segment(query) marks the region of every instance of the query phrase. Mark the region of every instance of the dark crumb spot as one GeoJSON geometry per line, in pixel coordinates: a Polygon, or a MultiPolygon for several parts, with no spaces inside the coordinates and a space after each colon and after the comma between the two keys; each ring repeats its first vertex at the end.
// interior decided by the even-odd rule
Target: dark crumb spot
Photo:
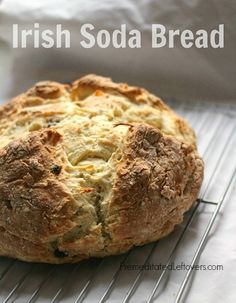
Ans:
{"type": "Polygon", "coordinates": [[[63,258],[68,257],[68,253],[66,252],[61,251],[57,249],[54,251],[54,256],[58,258],[63,258]]]}
{"type": "Polygon", "coordinates": [[[61,171],[62,167],[58,165],[53,165],[51,168],[51,172],[56,175],[59,175],[61,171]]]}
{"type": "Polygon", "coordinates": [[[49,128],[56,125],[57,123],[58,122],[53,122],[55,121],[47,123],[47,128],[49,128]]]}
{"type": "Polygon", "coordinates": [[[52,122],[51,124],[51,122],[47,124],[46,127],[49,128],[53,126],[54,126],[56,125],[52,122]]]}
{"type": "Polygon", "coordinates": [[[12,210],[13,209],[10,201],[8,200],[5,201],[5,202],[7,209],[12,210]]]}
{"type": "Polygon", "coordinates": [[[60,119],[59,118],[55,118],[53,119],[49,119],[47,122],[47,127],[49,128],[56,125],[60,122],[60,119]]]}

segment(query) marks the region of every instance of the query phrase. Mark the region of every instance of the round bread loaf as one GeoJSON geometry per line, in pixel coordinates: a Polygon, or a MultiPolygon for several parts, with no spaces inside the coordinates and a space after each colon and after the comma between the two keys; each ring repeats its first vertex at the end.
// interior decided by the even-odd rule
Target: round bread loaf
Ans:
{"type": "Polygon", "coordinates": [[[77,262],[88,257],[99,257],[123,253],[134,247],[156,240],[170,233],[183,219],[183,215],[191,206],[197,197],[203,176],[203,162],[197,152],[194,132],[185,120],[179,117],[158,98],[141,88],[131,87],[126,84],[115,84],[110,79],[92,75],[88,75],[70,85],[65,85],[54,82],[41,82],[25,93],[15,98],[0,108],[0,254],[28,261],[59,263],[77,262]]]}

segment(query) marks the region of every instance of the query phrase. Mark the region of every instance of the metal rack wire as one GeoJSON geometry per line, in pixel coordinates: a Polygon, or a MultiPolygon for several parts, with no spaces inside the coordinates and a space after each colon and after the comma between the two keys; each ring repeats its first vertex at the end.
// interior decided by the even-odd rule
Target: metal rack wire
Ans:
{"type": "Polygon", "coordinates": [[[205,161],[205,173],[204,182],[199,197],[194,206],[186,215],[183,223],[177,227],[175,232],[167,238],[140,248],[136,248],[124,255],[97,260],[91,260],[75,265],[67,265],[57,266],[51,265],[29,264],[5,258],[0,258],[0,302],[6,303],[11,302],[25,303],[42,302],[78,302],[124,302],[162,302],[161,298],[167,293],[169,300],[164,301],[178,303],[184,301],[191,277],[193,273],[191,267],[180,275],[171,273],[168,266],[178,261],[178,253],[183,256],[183,246],[187,245],[191,253],[186,259],[192,267],[196,264],[205,246],[210,232],[223,203],[227,202],[231,196],[231,191],[236,179],[236,108],[232,105],[220,105],[205,103],[192,104],[184,102],[177,102],[173,100],[169,100],[170,105],[178,112],[187,118],[196,130],[199,140],[199,149],[205,161]],[[190,241],[186,239],[196,223],[203,215],[208,217],[202,229],[195,234],[195,238],[190,241]],[[148,272],[141,268],[158,261],[166,265],[165,269],[156,271],[148,272]],[[121,265],[136,264],[141,265],[140,269],[130,272],[124,272],[121,265]],[[178,280],[177,287],[174,291],[175,297],[169,296],[169,285],[173,277],[178,280]]]}

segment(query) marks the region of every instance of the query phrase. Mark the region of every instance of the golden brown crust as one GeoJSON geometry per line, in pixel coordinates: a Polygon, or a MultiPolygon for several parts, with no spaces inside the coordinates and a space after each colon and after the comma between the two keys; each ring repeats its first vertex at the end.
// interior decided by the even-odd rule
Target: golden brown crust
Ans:
{"type": "Polygon", "coordinates": [[[95,91],[100,89],[100,90],[108,92],[118,93],[125,96],[134,102],[139,103],[150,103],[159,107],[163,109],[170,109],[161,99],[149,93],[145,89],[138,87],[130,86],[125,83],[114,83],[110,78],[106,78],[91,74],[86,76],[85,76],[78,80],[73,83],[72,88],[72,94],[75,98],[79,97],[79,99],[83,99],[95,91]]]}
{"type": "Polygon", "coordinates": [[[154,129],[146,125],[137,125],[131,127],[125,144],[123,160],[119,165],[117,169],[117,176],[113,190],[113,198],[106,215],[107,228],[107,232],[115,245],[140,245],[160,238],[168,234],[174,227],[174,226],[182,221],[184,212],[188,210],[196,199],[203,175],[203,168],[202,161],[197,153],[192,147],[171,138],[162,135],[160,131],[154,129]],[[139,232],[137,236],[137,229],[139,232]]]}
{"type": "MultiPolygon", "coordinates": [[[[60,165],[54,157],[54,150],[61,138],[60,134],[55,131],[50,130],[46,130],[41,133],[33,133],[25,138],[14,141],[1,150],[0,155],[0,199],[1,203],[0,212],[0,224],[3,231],[1,237],[1,242],[12,236],[16,241],[9,243],[4,242],[4,248],[0,243],[0,252],[6,248],[5,245],[13,247],[18,250],[22,249],[21,245],[19,247],[19,241],[22,243],[25,239],[28,243],[32,242],[37,247],[41,244],[56,240],[56,238],[71,229],[74,225],[73,220],[74,210],[70,195],[64,190],[62,185],[55,174],[53,168],[60,165]]],[[[27,248],[28,244],[22,246],[27,248]]],[[[32,253],[36,253],[35,248],[32,253]]],[[[15,253],[11,252],[12,256],[15,253]]]]}
{"type": "Polygon", "coordinates": [[[27,92],[27,96],[35,96],[40,97],[44,99],[55,99],[61,97],[64,91],[70,87],[67,85],[60,84],[56,82],[48,81],[41,81],[43,82],[38,82],[34,87],[27,92]]]}
{"type": "Polygon", "coordinates": [[[170,115],[175,124],[175,127],[178,131],[183,137],[187,141],[195,146],[195,135],[193,131],[188,123],[173,112],[170,107],[165,104],[161,99],[150,93],[146,90],[142,88],[138,87],[130,86],[125,83],[114,83],[110,78],[106,78],[92,74],[83,77],[72,84],[72,90],[71,94],[73,99],[78,99],[83,100],[87,97],[92,94],[97,90],[105,91],[111,94],[120,94],[126,97],[133,102],[139,104],[149,104],[149,105],[157,108],[161,111],[163,116],[170,115]]]}
{"type": "Polygon", "coordinates": [[[54,263],[76,262],[92,256],[98,257],[125,252],[135,245],[140,245],[159,239],[173,230],[174,226],[182,221],[184,212],[188,210],[196,199],[203,177],[203,163],[196,150],[194,133],[187,123],[166,106],[160,99],[150,94],[146,90],[122,84],[115,84],[109,79],[93,75],[88,75],[73,83],[72,87],[53,82],[41,82],[24,94],[15,98],[2,107],[0,114],[0,254],[25,260],[54,263]]]}
{"type": "Polygon", "coordinates": [[[53,167],[58,164],[54,163],[53,154],[54,145],[59,141],[61,136],[56,131],[47,130],[41,134],[33,133],[25,139],[16,140],[1,150],[0,155],[0,192],[1,208],[0,210],[1,218],[8,218],[8,220],[2,220],[1,226],[16,236],[24,238],[27,234],[27,239],[34,240],[36,237],[43,242],[52,236],[53,238],[58,234],[63,234],[71,224],[70,221],[71,204],[68,198],[68,194],[62,190],[61,186],[53,172],[53,167]],[[37,215],[33,216],[35,212],[37,215]]]}

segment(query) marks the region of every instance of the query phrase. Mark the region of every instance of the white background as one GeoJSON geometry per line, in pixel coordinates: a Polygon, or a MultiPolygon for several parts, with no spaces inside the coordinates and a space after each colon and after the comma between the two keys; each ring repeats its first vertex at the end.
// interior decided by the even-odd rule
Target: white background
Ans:
{"type": "MultiPolygon", "coordinates": [[[[118,81],[124,81],[149,88],[158,95],[173,96],[180,99],[191,100],[208,100],[222,102],[228,101],[235,102],[236,88],[236,2],[228,0],[194,0],[188,1],[178,0],[145,0],[95,1],[57,0],[25,1],[7,0],[0,5],[0,37],[4,43],[0,42],[0,97],[5,99],[23,91],[37,81],[43,79],[70,81],[90,72],[111,76],[118,81]],[[151,41],[148,34],[151,23],[161,23],[172,29],[213,29],[220,23],[225,23],[225,49],[215,49],[199,50],[194,48],[186,50],[180,47],[171,50],[167,48],[151,50],[151,41]],[[73,46],[70,50],[35,50],[30,47],[25,51],[11,49],[11,32],[13,23],[18,23],[25,27],[32,27],[33,22],[40,22],[46,28],[52,28],[57,23],[62,23],[64,27],[71,30],[73,46]],[[102,28],[112,30],[118,28],[121,23],[126,23],[130,29],[137,28],[143,32],[143,46],[141,50],[115,50],[111,48],[104,50],[97,49],[85,50],[79,45],[80,36],[79,31],[81,25],[88,22],[96,25],[98,29],[102,28]]],[[[235,193],[234,189],[231,199],[225,206],[217,222],[217,226],[200,260],[200,264],[224,264],[224,272],[200,272],[194,276],[188,302],[195,303],[203,302],[216,303],[236,303],[236,292],[235,287],[236,275],[235,216],[236,218],[235,193]]]]}
{"type": "MultiPolygon", "coordinates": [[[[45,0],[35,1],[3,0],[0,9],[0,38],[8,42],[10,47],[8,53],[12,55],[11,78],[11,86],[6,89],[6,82],[1,82],[0,93],[5,96],[11,96],[22,91],[38,80],[52,79],[63,81],[70,81],[84,74],[92,72],[113,77],[116,81],[127,81],[131,83],[147,87],[158,95],[167,96],[172,96],[196,100],[201,99],[214,100],[234,100],[236,92],[236,66],[235,62],[236,38],[236,4],[234,0],[169,0],[165,1],[157,0],[122,0],[118,1],[104,0],[86,0],[45,0]],[[161,23],[169,29],[190,29],[194,31],[200,29],[210,30],[217,27],[221,23],[225,24],[225,49],[220,49],[185,49],[181,47],[170,49],[166,47],[159,49],[151,49],[151,41],[150,28],[152,23],[161,23]],[[12,23],[19,23],[24,28],[32,28],[33,22],[38,22],[45,28],[54,28],[55,23],[62,23],[63,27],[71,30],[72,36],[72,48],[68,50],[42,49],[12,50],[12,23]],[[142,48],[137,50],[127,49],[83,49],[80,44],[80,26],[85,23],[93,23],[97,29],[107,29],[111,31],[120,27],[121,23],[126,23],[129,29],[138,28],[142,33],[142,48]]],[[[3,65],[0,72],[4,74],[4,79],[8,81],[7,72],[3,65]]]]}

